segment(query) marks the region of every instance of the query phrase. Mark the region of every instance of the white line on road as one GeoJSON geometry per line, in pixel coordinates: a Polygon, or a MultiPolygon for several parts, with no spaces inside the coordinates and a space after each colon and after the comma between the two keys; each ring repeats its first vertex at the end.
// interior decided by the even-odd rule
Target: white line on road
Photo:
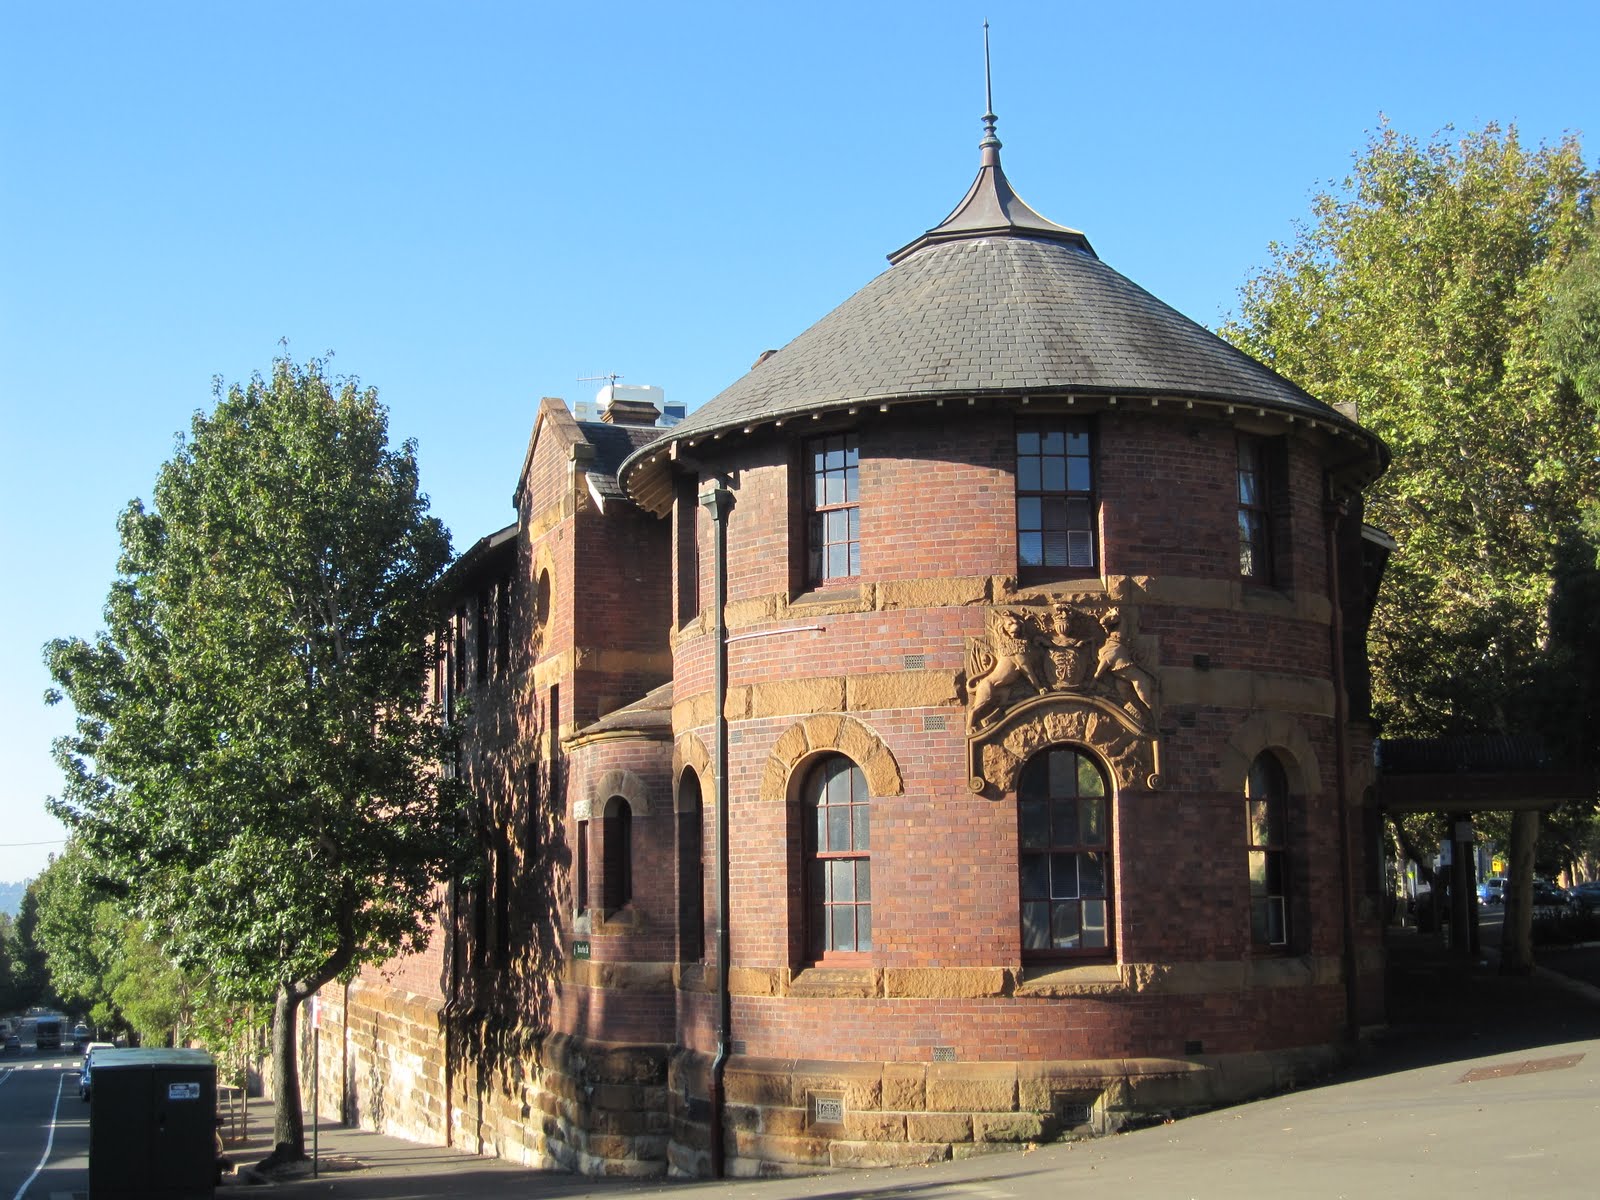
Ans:
{"type": "Polygon", "coordinates": [[[31,1174],[23,1183],[15,1194],[12,1200],[22,1200],[31,1185],[40,1174],[47,1162],[53,1148],[53,1142],[59,1110],[59,1105],[65,1082],[66,1074],[61,1074],[58,1084],[58,1091],[52,1113],[46,1145],[41,1158],[31,1174]]]}

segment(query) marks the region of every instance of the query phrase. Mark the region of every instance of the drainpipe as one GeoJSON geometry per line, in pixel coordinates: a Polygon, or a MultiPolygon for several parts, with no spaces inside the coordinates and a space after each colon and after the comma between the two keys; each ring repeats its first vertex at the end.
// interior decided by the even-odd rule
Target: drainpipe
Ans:
{"type": "Polygon", "coordinates": [[[713,573],[714,717],[714,769],[716,785],[715,851],[714,860],[716,900],[716,1048],[708,1082],[710,1159],[713,1178],[724,1177],[723,1080],[729,1049],[731,1002],[729,987],[729,802],[727,700],[727,638],[725,621],[727,549],[726,518],[734,503],[733,493],[721,480],[713,479],[700,494],[700,502],[710,515],[714,533],[713,573]]]}
{"type": "Polygon", "coordinates": [[[1331,604],[1330,634],[1335,695],[1334,729],[1337,800],[1339,817],[1340,859],[1343,900],[1343,972],[1345,979],[1347,1033],[1353,1045],[1359,1035],[1359,987],[1357,974],[1356,925],[1353,868],[1350,844],[1350,812],[1347,755],[1348,703],[1339,558],[1339,533],[1348,514],[1348,503],[1332,499],[1330,479],[1327,530],[1328,587],[1331,604]]]}

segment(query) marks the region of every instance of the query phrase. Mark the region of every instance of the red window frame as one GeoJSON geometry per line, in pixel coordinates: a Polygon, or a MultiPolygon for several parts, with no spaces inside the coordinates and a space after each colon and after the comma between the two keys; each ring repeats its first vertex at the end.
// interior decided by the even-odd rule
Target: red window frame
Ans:
{"type": "Polygon", "coordinates": [[[806,775],[803,796],[806,951],[812,961],[865,959],[872,949],[872,909],[870,849],[870,799],[864,774],[856,763],[841,755],[830,755],[817,762],[806,775]]]}

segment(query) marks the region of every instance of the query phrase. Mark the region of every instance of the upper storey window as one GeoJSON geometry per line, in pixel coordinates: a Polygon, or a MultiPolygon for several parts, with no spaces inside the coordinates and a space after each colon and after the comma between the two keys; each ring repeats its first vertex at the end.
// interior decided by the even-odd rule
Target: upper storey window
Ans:
{"type": "Polygon", "coordinates": [[[805,444],[808,571],[808,582],[814,586],[833,580],[855,577],[861,573],[858,488],[859,452],[857,434],[838,434],[810,440],[805,444]]]}
{"type": "Polygon", "coordinates": [[[1272,574],[1271,549],[1271,518],[1266,449],[1262,439],[1241,434],[1237,446],[1239,568],[1241,577],[1270,583],[1272,574]]]}
{"type": "Polygon", "coordinates": [[[1016,499],[1018,564],[1021,569],[1095,569],[1097,562],[1094,527],[1094,486],[1091,438],[1085,422],[1062,421],[1019,425],[1016,432],[1016,499]]]}

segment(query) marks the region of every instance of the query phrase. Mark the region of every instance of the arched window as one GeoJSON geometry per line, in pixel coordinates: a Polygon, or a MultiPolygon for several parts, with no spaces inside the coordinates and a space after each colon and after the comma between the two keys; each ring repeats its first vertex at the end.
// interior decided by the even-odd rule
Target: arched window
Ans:
{"type": "Polygon", "coordinates": [[[1286,817],[1288,786],[1285,771],[1276,757],[1269,753],[1261,753],[1251,765],[1245,783],[1250,893],[1251,933],[1253,945],[1265,948],[1284,948],[1289,941],[1286,817]]]}
{"type": "Polygon", "coordinates": [[[704,829],[701,788],[698,777],[693,770],[685,770],[680,782],[677,827],[679,958],[681,962],[698,962],[704,959],[704,829]]]}
{"type": "Polygon", "coordinates": [[[633,898],[632,859],[632,813],[630,804],[622,797],[614,797],[607,803],[603,827],[603,867],[602,904],[605,914],[609,916],[625,907],[633,898]]]}
{"type": "Polygon", "coordinates": [[[803,801],[807,948],[814,961],[832,953],[864,952],[872,950],[872,921],[870,865],[870,805],[865,776],[853,761],[836,754],[821,759],[804,778],[803,801]]]}
{"type": "Polygon", "coordinates": [[[1036,753],[1024,767],[1018,782],[1019,844],[1019,892],[1023,954],[1027,959],[1106,954],[1111,950],[1111,920],[1114,895],[1110,851],[1110,808],[1105,776],[1092,758],[1070,747],[1054,746],[1036,753]]]}
{"type": "Polygon", "coordinates": [[[588,843],[589,821],[581,820],[576,823],[575,861],[573,870],[574,904],[576,914],[581,917],[587,914],[589,906],[588,855],[588,843]]]}

